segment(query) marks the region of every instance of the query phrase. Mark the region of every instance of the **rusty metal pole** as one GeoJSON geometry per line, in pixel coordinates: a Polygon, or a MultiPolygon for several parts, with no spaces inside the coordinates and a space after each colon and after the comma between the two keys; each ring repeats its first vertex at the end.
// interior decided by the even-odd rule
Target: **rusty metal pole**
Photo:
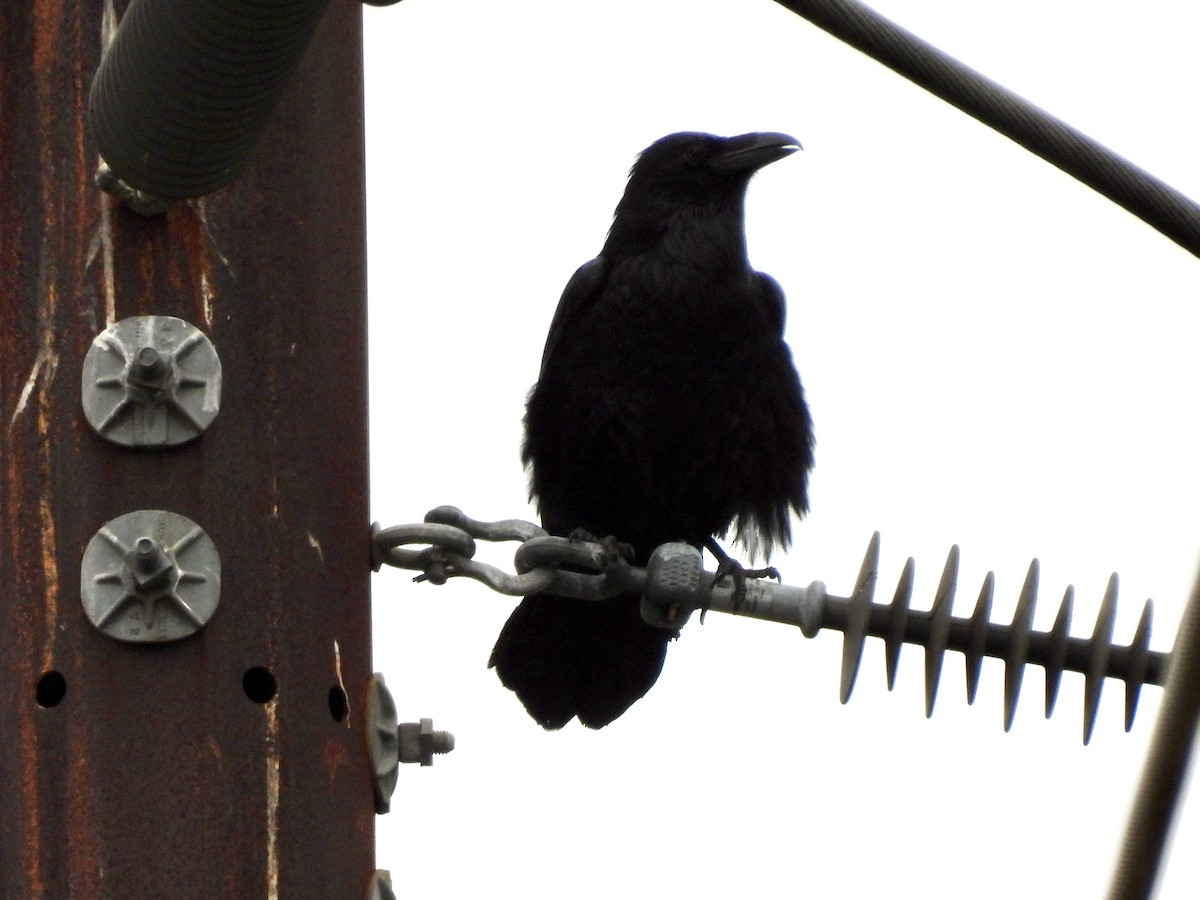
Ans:
{"type": "Polygon", "coordinates": [[[196,898],[351,900],[365,896],[374,869],[372,780],[362,734],[370,664],[367,519],[364,166],[360,6],[334,0],[247,167],[230,187],[205,199],[173,204],[165,216],[142,218],[91,186],[98,156],[84,129],[84,105],[115,10],[99,0],[36,0],[6,8],[0,34],[0,557],[0,899],[5,900],[196,898]],[[96,335],[117,320],[151,314],[183,318],[212,338],[224,372],[220,412],[206,432],[188,445],[149,451],[117,446],[96,433],[85,420],[80,394],[85,353],[96,335]],[[132,511],[162,509],[187,517],[207,531],[221,557],[220,602],[207,626],[184,640],[156,645],[118,642],[93,626],[81,608],[81,559],[102,524],[132,511]]]}

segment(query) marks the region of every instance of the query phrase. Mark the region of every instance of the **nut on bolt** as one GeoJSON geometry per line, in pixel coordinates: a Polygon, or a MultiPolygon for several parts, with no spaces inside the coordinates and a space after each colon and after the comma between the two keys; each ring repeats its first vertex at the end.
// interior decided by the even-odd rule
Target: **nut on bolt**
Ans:
{"type": "Polygon", "coordinates": [[[124,561],[135,591],[142,593],[161,589],[169,584],[173,575],[177,574],[177,568],[172,559],[168,556],[162,543],[148,536],[142,536],[136,542],[134,548],[125,554],[124,561]]]}
{"type": "Polygon", "coordinates": [[[170,373],[169,359],[152,346],[147,345],[140,348],[135,355],[129,366],[126,378],[130,386],[140,390],[151,400],[157,399],[168,385],[170,373]]]}
{"type": "Polygon", "coordinates": [[[435,731],[432,726],[432,719],[422,718],[419,723],[402,723],[398,727],[400,763],[419,763],[423,766],[432,765],[434,754],[441,755],[451,752],[455,746],[454,734],[444,731],[435,731]]]}
{"type": "Polygon", "coordinates": [[[380,673],[374,673],[371,678],[367,697],[366,736],[373,774],[376,812],[381,814],[389,811],[391,798],[397,782],[400,763],[418,763],[431,766],[433,755],[447,753],[454,749],[455,742],[452,733],[433,730],[432,719],[421,719],[419,723],[399,723],[394,700],[380,673]]]}

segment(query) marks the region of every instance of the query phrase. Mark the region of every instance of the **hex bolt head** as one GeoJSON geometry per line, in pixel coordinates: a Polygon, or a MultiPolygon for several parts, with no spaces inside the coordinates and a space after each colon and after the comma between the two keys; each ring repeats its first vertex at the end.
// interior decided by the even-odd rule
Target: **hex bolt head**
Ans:
{"type": "Polygon", "coordinates": [[[432,726],[432,719],[424,718],[418,723],[403,723],[398,726],[399,746],[399,758],[401,763],[419,763],[423,766],[433,765],[433,755],[441,755],[451,752],[455,745],[454,735],[445,731],[435,731],[432,726]]]}
{"type": "Polygon", "coordinates": [[[162,354],[154,346],[147,345],[138,350],[130,363],[127,378],[128,383],[142,390],[148,400],[153,401],[168,387],[170,375],[169,359],[162,354]]]}
{"type": "Polygon", "coordinates": [[[85,357],[82,376],[82,400],[87,421],[102,437],[127,447],[154,447],[173,446],[195,439],[213,422],[219,410],[221,389],[221,364],[212,343],[203,333],[182,319],[166,316],[137,316],[118,321],[95,338],[85,357]]]}
{"type": "Polygon", "coordinates": [[[167,585],[178,571],[174,562],[166,553],[162,543],[146,535],[137,540],[132,550],[125,554],[124,559],[127,571],[136,591],[144,592],[158,589],[167,585]]]}

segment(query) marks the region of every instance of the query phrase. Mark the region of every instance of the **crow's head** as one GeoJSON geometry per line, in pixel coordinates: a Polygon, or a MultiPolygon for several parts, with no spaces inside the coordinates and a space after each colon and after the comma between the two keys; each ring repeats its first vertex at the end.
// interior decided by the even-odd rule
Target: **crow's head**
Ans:
{"type": "Polygon", "coordinates": [[[802,148],[797,139],[782,133],[751,133],[728,138],[697,132],[680,132],[661,138],[643,151],[632,168],[624,195],[617,207],[608,245],[611,250],[618,243],[628,250],[660,235],[671,217],[684,210],[695,209],[698,214],[728,216],[740,227],[745,191],[750,177],[760,168],[802,148]]]}
{"type": "Polygon", "coordinates": [[[652,189],[662,191],[678,191],[681,197],[745,184],[753,173],[763,166],[784,157],[801,148],[800,142],[788,135],[779,133],[751,133],[727,138],[696,132],[681,132],[661,138],[642,152],[631,171],[629,189],[652,189]]]}

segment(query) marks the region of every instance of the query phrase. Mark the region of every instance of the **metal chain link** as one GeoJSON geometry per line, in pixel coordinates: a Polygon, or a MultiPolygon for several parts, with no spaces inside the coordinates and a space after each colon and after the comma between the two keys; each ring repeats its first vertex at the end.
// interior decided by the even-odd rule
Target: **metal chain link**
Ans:
{"type": "Polygon", "coordinates": [[[441,584],[453,576],[471,577],[506,595],[521,596],[543,592],[595,602],[629,592],[643,595],[643,617],[652,624],[673,629],[681,627],[694,610],[717,611],[797,625],[811,638],[820,628],[828,599],[824,585],[818,581],[804,588],[749,579],[740,590],[733,579],[702,570],[700,550],[687,544],[668,543],[657,548],[647,567],[633,566],[611,545],[615,542],[553,536],[533,523],[516,519],[488,522],[473,519],[454,506],[440,506],[428,512],[423,523],[382,528],[372,525],[372,563],[376,572],[384,564],[421,572],[414,580],[441,584]],[[514,555],[515,575],[474,559],[477,541],[522,541],[514,555]],[[428,544],[421,551],[406,548],[412,544],[428,544]]]}
{"type": "Polygon", "coordinates": [[[462,576],[473,578],[506,595],[521,596],[545,591],[588,600],[604,599],[631,590],[640,590],[640,582],[624,559],[598,542],[552,536],[532,522],[514,519],[489,522],[472,519],[455,506],[440,506],[428,512],[423,523],[382,528],[372,525],[372,565],[376,572],[383,564],[421,572],[414,580],[442,584],[451,577],[462,576]],[[521,541],[514,558],[517,575],[474,559],[477,539],[492,542],[521,541]],[[406,545],[428,544],[423,550],[408,549],[406,545]]]}

